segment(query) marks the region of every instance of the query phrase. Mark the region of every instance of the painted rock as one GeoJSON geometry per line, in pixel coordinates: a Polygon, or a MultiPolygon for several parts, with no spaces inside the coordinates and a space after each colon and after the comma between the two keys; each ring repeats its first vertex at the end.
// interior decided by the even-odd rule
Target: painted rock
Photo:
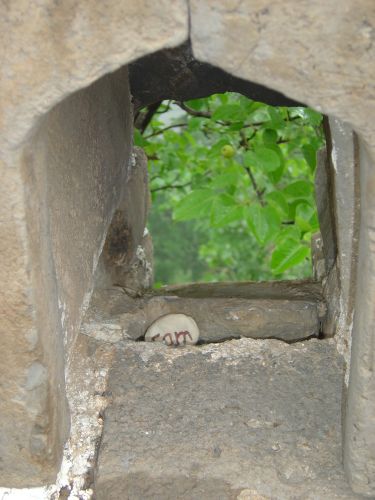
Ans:
{"type": "Polygon", "coordinates": [[[168,314],[159,318],[155,321],[152,324],[147,330],[145,336],[145,341],[153,342],[154,341],[163,342],[169,346],[179,346],[187,344],[196,344],[199,338],[199,329],[194,319],[191,317],[184,314],[168,314]]]}

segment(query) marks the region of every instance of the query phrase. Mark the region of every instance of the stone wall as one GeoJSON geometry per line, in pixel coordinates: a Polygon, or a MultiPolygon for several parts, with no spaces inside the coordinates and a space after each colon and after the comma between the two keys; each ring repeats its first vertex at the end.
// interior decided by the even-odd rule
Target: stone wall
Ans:
{"type": "MultiPolygon", "coordinates": [[[[374,246],[375,188],[374,64],[375,6],[371,0],[319,1],[312,3],[305,0],[257,0],[250,2],[203,0],[150,2],[126,0],[101,3],[94,0],[57,2],[45,0],[37,4],[17,1],[2,6],[1,31],[4,37],[0,86],[0,221],[0,330],[4,352],[0,370],[2,390],[0,411],[3,424],[0,440],[0,483],[16,486],[37,485],[53,480],[58,469],[68,425],[64,388],[64,363],[68,362],[83,311],[89,300],[95,270],[112,214],[120,206],[129,157],[130,118],[126,71],[112,72],[140,57],[163,48],[176,46],[190,37],[194,56],[235,76],[273,89],[292,99],[305,103],[345,123],[358,134],[357,158],[360,171],[361,212],[356,296],[345,270],[354,263],[341,258],[341,295],[349,304],[349,318],[354,305],[352,348],[344,450],[346,469],[354,490],[367,495],[375,495],[375,382],[374,378],[375,292],[375,250],[374,246]]],[[[337,199],[337,210],[343,211],[342,201],[337,199]]]]}
{"type": "Polygon", "coordinates": [[[99,79],[104,75],[149,52],[182,42],[187,37],[187,10],[184,2],[159,2],[153,6],[149,2],[115,1],[103,3],[93,1],[56,3],[48,0],[36,4],[18,1],[1,6],[1,31],[3,35],[0,112],[1,169],[0,198],[0,327],[3,355],[0,371],[2,390],[0,412],[3,421],[0,442],[0,485],[31,486],[53,481],[59,468],[63,445],[67,437],[69,422],[64,389],[64,357],[67,362],[83,312],[89,301],[94,273],[112,214],[120,201],[128,163],[131,114],[127,86],[126,70],[99,79]]]}

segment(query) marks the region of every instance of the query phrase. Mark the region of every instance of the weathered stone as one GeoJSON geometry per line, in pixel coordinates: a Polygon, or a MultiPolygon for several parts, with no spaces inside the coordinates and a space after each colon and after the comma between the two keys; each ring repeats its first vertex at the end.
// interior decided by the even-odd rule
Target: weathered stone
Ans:
{"type": "Polygon", "coordinates": [[[342,361],[332,341],[312,341],[290,345],[273,340],[265,341],[244,339],[216,345],[184,347],[180,349],[168,349],[157,344],[125,342],[117,345],[117,358],[109,374],[108,387],[113,398],[104,415],[104,431],[101,443],[95,481],[97,500],[125,498],[134,499],[219,499],[252,498],[244,496],[249,489],[266,498],[314,499],[318,498],[355,499],[345,480],[341,463],[341,399],[343,379],[342,361]]]}
{"type": "Polygon", "coordinates": [[[374,124],[372,118],[375,113],[374,87],[375,77],[375,67],[373,63],[375,50],[374,37],[375,4],[371,0],[347,1],[344,8],[338,10],[336,0],[318,0],[312,4],[298,0],[257,0],[250,2],[203,0],[191,0],[191,37],[193,53],[198,60],[218,67],[237,77],[269,87],[340,120],[351,123],[356,132],[360,132],[371,144],[375,145],[374,124]]]}
{"type": "Polygon", "coordinates": [[[311,240],[311,251],[312,261],[313,275],[314,279],[321,282],[326,275],[326,269],[324,256],[323,251],[323,242],[322,237],[320,232],[316,232],[318,233],[313,234],[311,240]]]}
{"type": "Polygon", "coordinates": [[[336,297],[331,296],[329,302],[331,308],[335,307],[336,325],[335,337],[339,351],[345,357],[349,373],[350,363],[350,349],[354,310],[354,305],[356,290],[358,254],[358,248],[360,224],[360,203],[359,182],[360,168],[359,161],[358,140],[351,127],[335,118],[330,118],[329,123],[331,147],[332,179],[334,186],[334,193],[333,197],[337,243],[337,271],[339,283],[339,287],[335,288],[336,297]]]}
{"type": "Polygon", "coordinates": [[[233,298],[256,299],[295,300],[317,301],[318,302],[323,300],[322,287],[321,283],[317,281],[307,280],[288,280],[286,281],[275,281],[253,282],[255,281],[229,282],[193,283],[178,285],[168,285],[154,291],[155,295],[159,294],[164,295],[174,295],[179,297],[194,298],[233,298]]]}
{"type": "MultiPolygon", "coordinates": [[[[106,156],[124,159],[122,171],[126,170],[125,151],[114,144],[115,155],[102,134],[104,130],[124,131],[126,126],[112,123],[122,116],[121,106],[113,106],[115,75],[109,76],[91,86],[92,82],[145,54],[182,43],[188,35],[188,6],[185,1],[137,2],[56,2],[44,0],[31,8],[25,3],[14,1],[4,6],[0,22],[4,39],[0,83],[0,166],[1,170],[0,203],[1,232],[0,237],[0,330],[5,358],[0,369],[2,396],[0,409],[2,417],[1,456],[3,461],[0,481],[15,485],[32,484],[49,481],[57,467],[67,428],[66,408],[64,394],[64,357],[69,358],[81,316],[89,300],[93,274],[110,219],[120,200],[116,176],[105,160],[106,156]],[[89,190],[79,182],[91,176],[103,182],[103,190],[89,190]],[[92,161],[99,149],[103,152],[102,162],[92,161]],[[67,116],[70,112],[73,120],[69,131],[67,116]],[[61,102],[79,88],[82,92],[61,102]],[[83,157],[83,162],[71,162],[73,157],[83,157]]],[[[354,489],[370,496],[375,495],[375,414],[374,343],[375,321],[375,257],[374,238],[375,198],[374,55],[374,3],[369,0],[349,0],[339,9],[333,0],[310,3],[296,0],[256,0],[252,2],[190,0],[193,54],[201,61],[302,102],[350,124],[359,135],[358,160],[361,172],[361,215],[357,280],[353,267],[354,247],[338,262],[337,273],[327,279],[328,295],[343,286],[344,306],[331,305],[344,314],[330,317],[345,319],[344,331],[349,332],[353,283],[357,281],[350,380],[344,449],[346,468],[354,489]]],[[[337,244],[347,248],[351,224],[347,235],[338,235],[337,244]]],[[[337,208],[346,216],[342,200],[337,200],[337,208]]],[[[255,489],[246,487],[238,494],[243,496],[255,489]]],[[[293,466],[284,476],[293,479],[293,466]]],[[[325,491],[323,498],[334,497],[325,491]]]]}
{"type": "MultiPolygon", "coordinates": [[[[256,338],[275,338],[287,341],[300,340],[312,336],[318,336],[320,324],[318,308],[316,302],[284,300],[256,299],[236,299],[230,298],[226,299],[202,298],[197,299],[166,296],[151,298],[142,310],[147,325],[157,317],[162,314],[182,312],[189,315],[193,315],[200,329],[200,341],[205,342],[213,342],[240,336],[256,338]]],[[[132,331],[129,327],[128,332],[132,336],[132,331]]]]}
{"type": "MultiPolygon", "coordinates": [[[[124,187],[123,201],[115,213],[108,231],[101,258],[105,272],[109,275],[106,281],[111,285],[118,285],[130,288],[134,287],[142,289],[142,279],[137,275],[133,276],[135,267],[138,269],[141,258],[140,249],[146,247],[146,242],[142,241],[146,238],[145,231],[150,201],[150,195],[148,185],[147,157],[141,148],[134,148],[129,171],[124,187]]],[[[148,253],[152,255],[152,247],[148,253]]]]}
{"type": "MultiPolygon", "coordinates": [[[[374,84],[375,80],[375,31],[374,27],[375,5],[371,0],[349,1],[339,11],[334,0],[319,0],[313,4],[294,0],[256,0],[252,2],[235,2],[228,0],[219,3],[214,0],[191,0],[191,33],[193,53],[198,60],[218,67],[238,77],[270,87],[350,125],[359,136],[358,162],[360,166],[361,218],[360,226],[357,289],[355,303],[351,365],[357,367],[349,382],[349,417],[345,440],[346,466],[353,488],[364,495],[375,496],[375,447],[371,436],[375,436],[375,371],[371,360],[375,359],[374,348],[375,322],[375,255],[373,222],[375,218],[375,126],[372,118],[375,114],[374,84]],[[362,424],[357,428],[353,416],[357,415],[362,424]]],[[[338,276],[332,282],[341,285],[338,276]]]]}
{"type": "Polygon", "coordinates": [[[315,175],[315,196],[323,247],[323,251],[325,263],[325,272],[328,274],[335,263],[337,254],[337,247],[336,228],[334,212],[334,198],[333,175],[331,164],[327,157],[327,150],[324,148],[319,151],[317,155],[317,163],[315,175]]]}
{"type": "Polygon", "coordinates": [[[194,319],[190,316],[183,314],[175,313],[165,315],[155,320],[148,328],[145,334],[145,341],[152,342],[163,342],[169,346],[180,346],[188,344],[195,345],[199,338],[199,329],[194,319]]]}
{"type": "Polygon", "coordinates": [[[187,38],[188,24],[186,1],[149,3],[136,1],[96,3],[91,1],[58,3],[44,0],[33,6],[17,1],[2,5],[0,29],[6,43],[2,43],[2,69],[0,77],[0,221],[0,333],[4,355],[0,366],[2,431],[0,441],[0,484],[11,486],[37,485],[54,481],[61,460],[63,444],[67,437],[68,421],[64,384],[64,362],[74,341],[83,312],[89,301],[94,273],[111,218],[120,201],[128,163],[131,114],[127,89],[127,72],[111,73],[136,58],[164,47],[180,44],[187,38]]]}
{"type": "Polygon", "coordinates": [[[319,335],[321,322],[326,311],[323,305],[313,300],[287,300],[259,298],[246,299],[238,298],[195,298],[171,296],[147,296],[137,299],[133,299],[121,289],[108,288],[96,291],[82,326],[83,331],[90,335],[103,340],[117,341],[121,338],[136,339],[143,338],[147,329],[162,315],[183,313],[194,318],[200,331],[200,343],[217,342],[234,337],[275,338],[287,341],[295,341],[319,335]]]}
{"type": "Polygon", "coordinates": [[[359,146],[361,199],[361,215],[359,251],[354,319],[351,352],[350,373],[345,423],[344,458],[345,467],[351,483],[355,490],[370,497],[374,497],[375,493],[375,349],[375,232],[374,224],[375,216],[375,172],[373,159],[370,155],[364,143],[360,139],[359,146]]]}
{"type": "MultiPolygon", "coordinates": [[[[0,369],[4,392],[0,404],[2,420],[0,483],[11,485],[34,485],[53,480],[60,463],[63,444],[67,437],[69,420],[64,392],[64,362],[68,357],[93,286],[93,275],[113,211],[121,199],[130,146],[130,102],[125,69],[103,78],[84,91],[77,92],[50,111],[44,118],[24,149],[22,164],[24,180],[28,188],[25,193],[27,244],[25,257],[28,270],[29,283],[22,296],[22,302],[11,284],[9,289],[2,283],[0,302],[2,306],[0,325],[2,339],[6,355],[0,369]],[[18,316],[22,303],[28,312],[28,324],[19,323],[18,316]],[[23,450],[21,457],[18,451],[21,446],[23,450]]],[[[4,247],[1,267],[6,263],[8,253],[4,247]]],[[[0,239],[3,246],[8,240],[5,234],[5,240],[0,239]]],[[[21,294],[22,283],[17,281],[21,294]]]]}
{"type": "Polygon", "coordinates": [[[202,63],[195,59],[192,53],[190,40],[180,46],[170,49],[165,49],[139,59],[129,66],[129,75],[132,93],[136,110],[159,102],[165,99],[171,99],[182,101],[204,97],[217,93],[221,93],[231,91],[240,93],[254,100],[277,106],[296,106],[300,104],[271,89],[236,77],[220,69],[209,64],[202,63]]]}

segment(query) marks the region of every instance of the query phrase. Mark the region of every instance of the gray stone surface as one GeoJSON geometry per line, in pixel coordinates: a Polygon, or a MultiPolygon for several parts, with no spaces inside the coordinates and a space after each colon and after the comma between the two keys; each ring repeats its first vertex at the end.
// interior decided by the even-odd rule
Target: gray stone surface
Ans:
{"type": "MultiPolygon", "coordinates": [[[[126,68],[102,78],[85,90],[77,92],[52,109],[43,119],[24,149],[21,165],[25,184],[24,197],[26,232],[22,233],[24,256],[23,264],[16,259],[5,273],[11,283],[9,289],[2,280],[0,292],[0,329],[4,356],[0,365],[2,396],[0,403],[2,426],[0,442],[0,484],[7,486],[30,486],[53,481],[60,465],[64,443],[68,437],[69,417],[65,395],[64,362],[68,360],[85,309],[88,305],[93,286],[93,276],[113,212],[120,200],[126,177],[131,135],[130,100],[126,68]],[[22,265],[27,267],[28,285],[9,272],[18,261],[17,274],[22,275],[22,265]],[[20,296],[14,293],[14,284],[24,289],[20,296]],[[21,309],[25,311],[21,321],[19,317],[21,309]]],[[[4,279],[1,268],[12,251],[10,247],[1,250],[0,279],[4,279]]],[[[9,242],[6,234],[0,240],[1,247],[9,242]]]]}
{"type": "Polygon", "coordinates": [[[133,500],[144,499],[162,500],[175,499],[292,499],[356,499],[345,480],[341,462],[341,399],[343,387],[343,364],[332,340],[316,340],[290,345],[274,340],[264,341],[242,339],[221,344],[197,347],[169,348],[159,344],[124,342],[118,343],[116,357],[108,376],[108,387],[112,400],[104,414],[104,431],[101,442],[95,480],[95,493],[98,500],[123,499],[133,500]]]}
{"type": "Polygon", "coordinates": [[[237,298],[198,298],[171,296],[158,296],[148,295],[138,298],[129,297],[126,289],[113,287],[96,291],[82,325],[82,331],[97,338],[110,341],[126,338],[135,340],[141,338],[152,323],[160,317],[172,313],[182,313],[194,318],[200,331],[200,343],[215,342],[242,336],[256,338],[276,338],[287,341],[295,341],[319,335],[321,322],[324,318],[325,306],[313,300],[293,300],[291,295],[288,299],[276,299],[256,298],[256,293],[251,299],[237,298]]]}
{"type": "MultiPolygon", "coordinates": [[[[89,228],[74,215],[75,205],[67,218],[58,205],[59,186],[65,198],[63,208],[67,206],[78,186],[64,178],[65,167],[59,172],[53,185],[43,171],[31,167],[36,157],[38,164],[68,167],[73,164],[60,162],[66,153],[68,160],[73,153],[62,138],[61,149],[50,148],[51,133],[58,139],[59,128],[45,126],[67,107],[59,105],[47,116],[54,106],[78,90],[83,89],[82,100],[90,100],[90,86],[94,81],[145,54],[180,44],[187,39],[190,20],[193,51],[197,58],[239,77],[268,87],[349,123],[359,135],[358,153],[361,172],[361,214],[358,273],[353,335],[352,366],[347,414],[345,446],[346,466],[353,488],[370,496],[375,496],[375,420],[374,340],[375,324],[375,255],[374,240],[375,196],[374,58],[374,29],[375,5],[372,0],[349,0],[338,7],[335,0],[300,1],[296,0],[255,0],[251,2],[204,0],[147,2],[140,0],[97,2],[86,0],[81,2],[42,0],[31,7],[25,2],[15,1],[3,3],[0,21],[3,38],[2,69],[0,76],[0,220],[0,331],[4,356],[0,370],[2,396],[1,407],[3,430],[0,455],[3,460],[0,481],[11,485],[38,484],[51,480],[57,468],[67,427],[63,372],[64,345],[73,346],[79,318],[89,299],[90,286],[82,293],[94,270],[115,201],[96,217],[91,212],[89,228]],[[89,241],[90,251],[77,252],[86,230],[99,239],[89,241]],[[37,151],[32,151],[32,140],[40,130],[45,130],[37,151]],[[56,234],[66,224],[69,231],[56,234]],[[101,236],[94,229],[101,225],[103,230],[101,236]],[[81,270],[85,279],[78,284],[81,270]]],[[[77,135],[77,144],[89,145],[82,155],[87,159],[98,144],[94,130],[99,121],[94,102],[88,136],[77,135]]],[[[70,113],[77,120],[76,112],[84,120],[87,115],[73,105],[70,113]]],[[[63,135],[74,136],[75,131],[62,127],[63,135]]],[[[103,199],[84,199],[81,206],[103,199]]],[[[333,287],[340,287],[340,281],[333,281],[333,287]]],[[[110,188],[103,196],[113,195],[110,188]]],[[[93,175],[101,176],[94,167],[93,175]]]]}
{"type": "Polygon", "coordinates": [[[375,79],[375,66],[373,62],[375,54],[374,36],[375,5],[372,0],[348,0],[338,8],[337,0],[316,0],[312,2],[297,0],[260,0],[248,1],[226,0],[190,0],[191,20],[191,35],[193,54],[199,61],[206,62],[225,70],[233,75],[268,87],[281,92],[286,96],[304,103],[329,115],[349,123],[375,147],[375,142],[373,117],[375,113],[374,85],[375,79]]]}
{"type": "Polygon", "coordinates": [[[142,247],[150,203],[150,195],[148,183],[148,175],[147,158],[142,148],[134,147],[133,150],[128,173],[124,187],[122,201],[115,213],[108,231],[106,241],[101,255],[102,267],[107,276],[102,286],[118,285],[142,290],[142,277],[132,275],[132,266],[137,265],[139,248],[142,247]]]}
{"type": "Polygon", "coordinates": [[[361,197],[361,216],[358,270],[351,354],[351,359],[348,398],[346,408],[344,454],[346,471],[354,488],[360,493],[365,494],[371,498],[375,498],[375,225],[375,171],[372,159],[364,143],[360,141],[359,145],[361,197]]]}
{"type": "Polygon", "coordinates": [[[320,282],[308,279],[304,280],[267,281],[259,282],[252,281],[230,282],[191,283],[178,285],[168,285],[154,291],[154,295],[174,295],[179,297],[194,298],[233,298],[256,299],[269,299],[319,301],[323,300],[322,286],[320,282]]]}
{"type": "MultiPolygon", "coordinates": [[[[362,144],[359,148],[361,207],[357,288],[355,303],[351,364],[355,371],[349,382],[349,415],[361,413],[359,431],[355,430],[355,417],[348,426],[345,440],[346,466],[353,488],[360,493],[375,497],[375,448],[373,438],[375,434],[375,266],[374,222],[375,218],[375,122],[375,86],[375,3],[371,0],[349,0],[339,4],[334,0],[317,0],[313,2],[297,0],[257,0],[251,1],[222,0],[190,0],[191,12],[191,34],[193,53],[198,60],[217,66],[238,77],[267,86],[351,125],[362,144]]],[[[332,283],[332,288],[341,284],[335,279],[332,283]]]]}
{"type": "Polygon", "coordinates": [[[112,214],[119,201],[128,159],[126,148],[132,130],[126,125],[129,119],[126,69],[122,71],[120,84],[113,73],[134,59],[152,51],[182,43],[187,38],[188,24],[186,0],[152,2],[135,0],[99,2],[86,0],[80,2],[44,0],[32,4],[16,0],[1,4],[0,31],[2,35],[0,85],[0,334],[2,341],[0,371],[1,391],[0,484],[6,486],[27,486],[44,484],[54,481],[60,464],[64,442],[68,435],[68,418],[64,386],[64,362],[74,341],[82,314],[89,301],[93,276],[112,214]]]}
{"type": "Polygon", "coordinates": [[[332,165],[327,157],[327,152],[326,148],[322,148],[317,155],[317,164],[315,174],[315,197],[323,246],[323,251],[325,262],[326,274],[330,271],[335,263],[337,254],[337,246],[336,227],[334,213],[334,194],[332,165]]]}
{"type": "Polygon", "coordinates": [[[328,281],[339,282],[339,287],[327,284],[332,290],[330,301],[330,309],[336,308],[329,314],[335,317],[335,337],[339,351],[343,354],[348,366],[348,373],[350,362],[350,351],[357,281],[358,248],[360,225],[360,194],[359,190],[360,162],[358,144],[358,138],[349,125],[342,122],[336,118],[329,118],[330,142],[331,149],[332,181],[334,185],[334,193],[333,197],[337,244],[337,260],[336,267],[337,279],[330,278],[328,281]]]}

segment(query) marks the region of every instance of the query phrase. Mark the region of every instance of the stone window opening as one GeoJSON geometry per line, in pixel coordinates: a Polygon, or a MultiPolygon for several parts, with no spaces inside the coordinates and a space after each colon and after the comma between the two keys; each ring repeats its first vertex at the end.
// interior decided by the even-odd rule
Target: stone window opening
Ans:
{"type": "MultiPolygon", "coordinates": [[[[202,381],[213,380],[212,394],[226,394],[224,389],[235,387],[238,373],[243,373],[241,394],[247,394],[247,382],[255,372],[265,387],[271,379],[260,374],[272,357],[276,371],[279,367],[276,357],[288,361],[298,352],[297,372],[304,376],[305,387],[316,374],[327,374],[336,386],[331,390],[323,375],[318,382],[324,392],[324,402],[335,400],[335,406],[328,409],[329,417],[338,418],[342,361],[337,359],[336,346],[343,355],[354,380],[349,387],[344,443],[346,473],[358,491],[369,492],[372,486],[364,481],[363,452],[370,449],[366,440],[357,457],[359,437],[367,430],[365,404],[368,385],[358,388],[368,356],[359,342],[368,332],[369,307],[356,299],[357,282],[367,284],[370,273],[363,272],[373,257],[369,238],[373,206],[359,181],[359,163],[363,179],[371,178],[371,153],[362,138],[347,124],[333,116],[348,117],[340,107],[324,100],[324,107],[333,113],[325,118],[326,151],[321,153],[320,172],[316,179],[321,233],[314,241],[314,282],[173,286],[152,292],[151,240],[145,229],[148,209],[147,171],[142,151],[132,147],[132,108],[172,97],[181,101],[198,96],[213,81],[212,92],[235,90],[269,103],[299,104],[279,92],[229,75],[216,67],[196,61],[188,44],[157,52],[95,80],[91,75],[56,91],[55,107],[50,93],[45,104],[34,100],[27,137],[24,129],[17,132],[24,141],[19,151],[8,153],[20,174],[13,186],[24,183],[21,203],[25,209],[23,233],[26,237],[28,284],[24,287],[32,303],[33,327],[27,330],[27,346],[15,347],[23,352],[27,371],[11,382],[27,394],[24,413],[17,399],[17,424],[30,438],[17,464],[6,465],[3,474],[14,486],[45,484],[55,476],[69,431],[68,397],[73,421],[73,448],[78,441],[83,394],[91,394],[91,416],[102,430],[104,414],[106,430],[91,449],[89,487],[95,483],[99,498],[107,490],[105,450],[120,446],[118,421],[128,430],[133,422],[116,418],[116,396],[131,401],[131,390],[122,381],[140,376],[151,365],[153,382],[161,372],[159,383],[152,386],[153,401],[166,401],[165,407],[175,408],[162,389],[169,384],[170,373],[151,359],[155,354],[182,368],[173,375],[184,383],[192,373],[205,374],[202,381]],[[162,346],[135,343],[158,317],[180,312],[213,324],[213,328],[200,327],[205,333],[196,352],[204,358],[184,366],[181,353],[172,354],[162,346]],[[362,267],[358,268],[360,189],[363,206],[361,223],[362,267]],[[350,364],[354,303],[357,309],[355,321],[364,328],[357,328],[350,364]],[[251,363],[241,363],[253,354],[264,362],[251,372],[251,363]],[[212,370],[206,359],[216,362],[228,356],[230,363],[212,370]],[[140,372],[126,372],[136,358],[142,366],[140,372]],[[242,330],[232,342],[233,326],[243,321],[242,330]],[[128,69],[133,96],[132,107],[128,98],[128,69]],[[227,386],[220,377],[223,371],[229,376],[227,386]],[[306,373],[306,358],[315,369],[306,373]],[[109,358],[117,360],[113,366],[106,365],[109,358]],[[309,339],[315,336],[325,341],[319,343],[309,339]],[[162,71],[148,71],[148,67],[159,67],[162,71]],[[362,426],[354,425],[358,413],[362,426]],[[84,80],[92,84],[82,89],[84,80]]],[[[291,471],[279,461],[278,475],[283,488],[306,480],[306,470],[295,461],[291,471]]],[[[10,404],[4,415],[4,434],[8,456],[17,455],[18,439],[9,416],[15,414],[10,404]]],[[[126,486],[138,491],[154,480],[146,472],[134,472],[126,486]]],[[[188,484],[172,475],[164,478],[168,494],[186,490],[188,484]]],[[[147,384],[138,384],[132,408],[139,409],[147,400],[147,384]]],[[[223,457],[231,442],[212,445],[212,459],[223,457]]],[[[222,491],[229,485],[225,479],[216,485],[214,480],[200,483],[199,487],[222,491]]],[[[250,431],[259,427],[256,415],[245,422],[250,431]]],[[[238,410],[224,401],[220,401],[222,414],[238,410]]],[[[329,404],[313,408],[312,415],[321,416],[329,404]]],[[[271,451],[278,453],[284,444],[267,442],[271,451]]],[[[320,401],[318,387],[312,386],[312,401],[320,401]]],[[[138,447],[144,429],[138,427],[134,450],[138,447]]],[[[197,394],[204,396],[205,383],[197,381],[197,394]]],[[[238,398],[251,411],[253,399],[238,398]]],[[[340,488],[340,472],[336,469],[334,487],[340,488]]],[[[197,399],[185,401],[187,415],[197,399]]],[[[268,421],[271,429],[280,427],[279,420],[268,421]]],[[[197,418],[197,429],[207,431],[207,420],[201,429],[197,418]]],[[[187,473],[196,474],[195,461],[187,473]]],[[[290,387],[300,387],[298,376],[290,387]]],[[[136,423],[142,422],[142,414],[137,414],[136,423]]],[[[291,379],[280,377],[287,386],[291,379]]],[[[335,440],[336,452],[342,444],[335,440]]],[[[158,416],[157,405],[151,413],[158,416]]],[[[198,441],[204,443],[205,432],[198,441]]],[[[345,381],[348,387],[349,369],[345,381]]]]}
{"type": "MultiPolygon", "coordinates": [[[[152,237],[146,228],[147,215],[150,210],[146,185],[147,169],[145,155],[139,148],[135,148],[133,160],[133,176],[130,175],[122,209],[117,211],[107,236],[99,269],[106,268],[107,284],[118,285],[128,296],[142,304],[139,308],[141,320],[133,322],[133,339],[143,340],[147,329],[159,316],[182,313],[193,316],[200,323],[203,334],[198,343],[220,342],[243,335],[258,338],[273,338],[292,343],[301,340],[331,336],[332,332],[326,330],[327,309],[322,284],[326,266],[321,235],[315,234],[313,242],[313,276],[305,280],[235,283],[197,283],[165,286],[158,290],[153,290],[152,259],[152,237]],[[248,300],[253,301],[253,309],[248,310],[248,300]]],[[[185,44],[175,49],[165,50],[145,57],[130,65],[129,71],[135,122],[141,131],[145,129],[161,102],[166,99],[173,99],[179,102],[230,90],[276,105],[299,105],[301,104],[267,88],[235,78],[219,69],[197,61],[192,57],[190,44],[185,44]]],[[[332,209],[320,206],[320,219],[324,212],[326,218],[324,228],[331,259],[335,259],[335,239],[332,216],[326,214],[332,209]]],[[[321,204],[327,202],[327,180],[324,175],[326,153],[322,149],[317,168],[321,204]]]]}

